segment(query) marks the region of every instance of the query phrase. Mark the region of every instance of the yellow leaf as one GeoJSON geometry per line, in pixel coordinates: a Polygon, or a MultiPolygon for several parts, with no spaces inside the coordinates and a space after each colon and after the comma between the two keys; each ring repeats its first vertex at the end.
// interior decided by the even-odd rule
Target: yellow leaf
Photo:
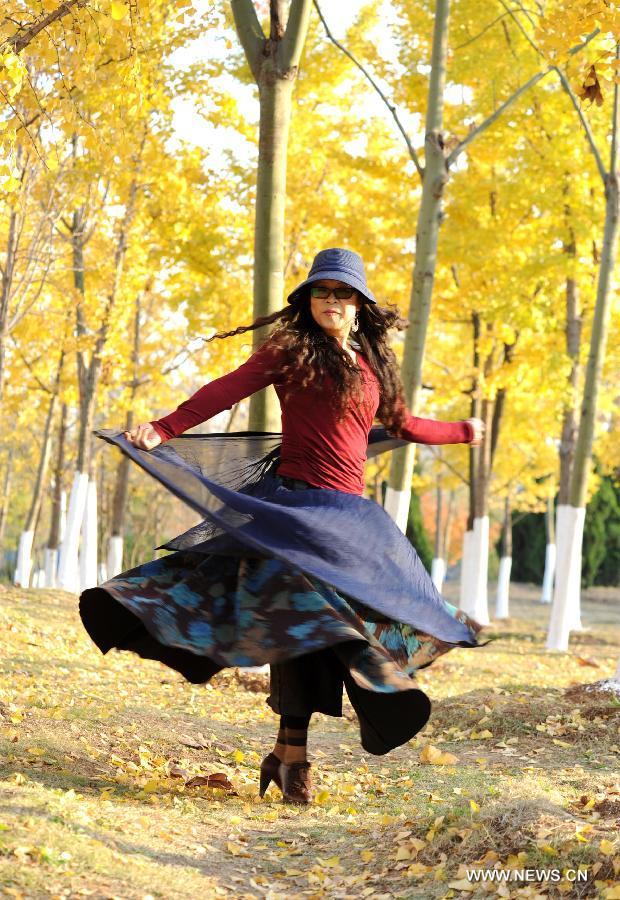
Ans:
{"type": "Polygon", "coordinates": [[[232,756],[233,760],[237,763],[241,763],[242,762],[244,758],[244,753],[240,750],[238,749],[233,752],[232,756]]]}
{"type": "Polygon", "coordinates": [[[158,790],[160,786],[160,782],[155,778],[151,778],[143,785],[142,790],[145,793],[152,793],[158,790]]]}
{"type": "Polygon", "coordinates": [[[469,802],[471,810],[473,813],[477,813],[481,810],[480,809],[479,805],[473,800],[471,798],[469,802]]]}
{"type": "Polygon", "coordinates": [[[478,739],[487,739],[493,737],[492,733],[488,729],[478,732],[472,731],[471,738],[475,740],[478,739]]]}
{"type": "Polygon", "coordinates": [[[370,850],[363,850],[360,852],[360,856],[363,862],[370,862],[374,857],[374,852],[370,850]]]}
{"type": "Polygon", "coordinates": [[[407,846],[402,845],[398,847],[395,859],[398,861],[401,860],[407,860],[411,858],[411,852],[407,846]]]}
{"type": "Polygon", "coordinates": [[[414,862],[408,867],[406,871],[407,875],[411,877],[426,874],[431,871],[432,867],[425,865],[421,863],[414,862]]]}
{"type": "Polygon", "coordinates": [[[603,896],[606,900],[620,900],[620,883],[617,883],[604,891],[603,896]]]}
{"type": "Polygon", "coordinates": [[[604,855],[609,856],[613,854],[615,850],[615,843],[607,839],[602,839],[600,843],[600,850],[604,855]]]}
{"type": "Polygon", "coordinates": [[[549,855],[556,856],[558,855],[558,851],[555,848],[548,844],[543,844],[540,848],[543,852],[549,855]]]}
{"type": "Polygon", "coordinates": [[[113,20],[118,21],[122,20],[126,16],[128,12],[128,7],[123,3],[112,0],[111,5],[111,16],[113,20]]]}
{"type": "Polygon", "coordinates": [[[448,887],[455,890],[471,892],[475,890],[476,885],[466,879],[463,879],[450,882],[449,883],[448,887]]]}
{"type": "Polygon", "coordinates": [[[329,868],[333,868],[337,867],[340,863],[340,858],[337,856],[330,856],[332,857],[326,858],[317,857],[317,862],[323,867],[329,868]]]}
{"type": "Polygon", "coordinates": [[[458,757],[448,752],[443,752],[437,748],[429,744],[424,747],[420,753],[420,761],[423,763],[435,765],[452,765],[458,762],[458,757]]]}
{"type": "Polygon", "coordinates": [[[324,790],[318,793],[315,797],[315,803],[321,805],[325,803],[329,799],[330,795],[328,791],[324,790]]]}

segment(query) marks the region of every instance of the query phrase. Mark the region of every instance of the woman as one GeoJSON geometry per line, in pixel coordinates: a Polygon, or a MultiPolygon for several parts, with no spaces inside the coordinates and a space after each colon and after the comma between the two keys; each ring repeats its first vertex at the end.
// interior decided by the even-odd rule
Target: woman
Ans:
{"type": "Polygon", "coordinates": [[[274,780],[287,802],[307,803],[311,800],[310,767],[306,754],[307,732],[312,712],[341,716],[343,684],[358,717],[363,748],[380,755],[410,739],[427,722],[431,703],[412,678],[415,671],[454,646],[476,646],[477,625],[440,598],[413,548],[380,506],[361,497],[364,487],[363,470],[373,418],[378,417],[393,436],[422,443],[480,443],[483,425],[479,420],[445,423],[413,417],[405,407],[396,359],[387,342],[389,328],[407,327],[394,309],[381,308],[367,285],[362,259],[351,251],[330,248],[317,254],[307,279],[290,294],[287,308],[219,338],[278,323],[268,340],[237,370],[204,386],[174,412],[112,440],[165,484],[178,473],[178,494],[207,515],[205,526],[166,546],[182,550],[127,572],[82,595],[80,608],[84,624],[103,653],[115,646],[167,663],[193,682],[204,682],[225,665],[271,665],[270,707],[281,716],[275,747],[261,763],[260,795],[274,780]],[[197,469],[196,456],[178,435],[271,383],[276,387],[282,409],[282,441],[275,478],[262,474],[251,489],[231,490],[197,469]]]}

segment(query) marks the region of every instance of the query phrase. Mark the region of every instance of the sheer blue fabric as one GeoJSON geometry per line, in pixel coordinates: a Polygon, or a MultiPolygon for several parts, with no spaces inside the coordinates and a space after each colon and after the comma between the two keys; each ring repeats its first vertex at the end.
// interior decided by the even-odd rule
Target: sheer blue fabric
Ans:
{"type": "MultiPolygon", "coordinates": [[[[244,550],[279,559],[322,581],[384,615],[455,645],[476,646],[468,626],[454,617],[433,584],[416,551],[386,512],[374,501],[335,490],[319,489],[292,490],[283,488],[275,478],[281,435],[249,432],[229,435],[186,435],[172,439],[148,453],[134,447],[119,433],[100,430],[97,435],[114,445],[205,519],[203,523],[165,546],[207,552],[243,554],[244,550]]],[[[375,428],[369,437],[369,457],[406,443],[389,437],[383,428],[375,428]]]]}

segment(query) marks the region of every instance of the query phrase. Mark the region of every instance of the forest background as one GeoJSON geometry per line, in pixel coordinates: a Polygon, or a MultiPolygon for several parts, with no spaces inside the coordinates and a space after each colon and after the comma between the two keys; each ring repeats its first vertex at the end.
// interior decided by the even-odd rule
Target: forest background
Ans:
{"type": "MultiPolygon", "coordinates": [[[[449,419],[479,415],[488,422],[486,449],[424,448],[415,461],[382,459],[368,466],[368,493],[401,519],[413,541],[441,583],[444,568],[460,561],[461,589],[473,596],[471,611],[487,620],[486,576],[505,578],[499,613],[506,616],[510,567],[518,580],[541,580],[547,565],[546,601],[553,581],[554,508],[582,510],[586,502],[582,583],[616,585],[620,582],[620,450],[613,434],[618,421],[619,325],[616,293],[618,61],[619,13],[604,2],[520,4],[394,2],[351,3],[344,11],[293,2],[298,57],[285,78],[292,90],[290,129],[283,134],[288,162],[279,247],[282,277],[270,285],[272,303],[303,278],[315,252],[325,246],[347,246],[362,254],[374,293],[411,316],[408,340],[396,342],[410,405],[420,415],[449,419]],[[424,186],[441,185],[432,209],[424,186]],[[420,266],[431,272],[420,288],[420,266]]],[[[192,523],[192,515],[155,484],[105,451],[90,433],[96,427],[124,427],[167,413],[197,387],[242,363],[251,350],[247,336],[204,345],[204,336],[251,321],[257,303],[256,274],[275,251],[254,244],[255,210],[265,192],[265,163],[259,152],[259,118],[269,114],[264,83],[259,106],[247,29],[261,28],[273,47],[286,40],[288,3],[256,4],[256,22],[246,17],[251,4],[78,2],[12,3],[2,26],[0,83],[2,94],[0,373],[0,549],[4,577],[23,585],[77,588],[149,557],[153,548],[192,523]]],[[[258,421],[244,403],[204,425],[203,430],[241,430],[258,421]]],[[[569,624],[557,623],[559,646],[578,621],[578,605],[569,624]]]]}

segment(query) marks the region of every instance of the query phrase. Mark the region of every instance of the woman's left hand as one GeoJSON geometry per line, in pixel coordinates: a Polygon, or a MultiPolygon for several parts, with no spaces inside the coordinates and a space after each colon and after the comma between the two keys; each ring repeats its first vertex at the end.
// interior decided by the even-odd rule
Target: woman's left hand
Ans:
{"type": "Polygon", "coordinates": [[[473,438],[470,443],[470,446],[479,446],[483,441],[486,429],[485,423],[480,418],[470,418],[466,421],[471,424],[473,429],[473,438]]]}

